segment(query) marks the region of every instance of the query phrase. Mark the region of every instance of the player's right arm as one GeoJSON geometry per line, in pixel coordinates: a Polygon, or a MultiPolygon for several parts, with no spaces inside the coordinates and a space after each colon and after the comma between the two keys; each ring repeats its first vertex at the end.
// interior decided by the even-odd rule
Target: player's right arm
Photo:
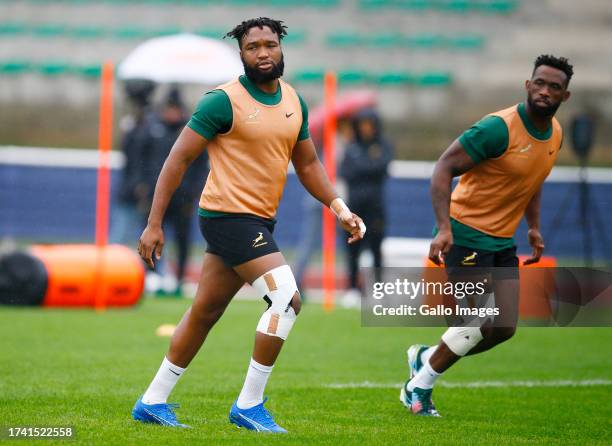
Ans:
{"type": "Polygon", "coordinates": [[[443,260],[453,244],[450,217],[450,209],[452,178],[463,174],[484,160],[501,156],[507,148],[509,137],[507,127],[503,119],[496,116],[487,116],[473,125],[451,144],[441,156],[435,166],[430,189],[438,232],[430,246],[429,259],[439,265],[443,260]]]}
{"type": "Polygon", "coordinates": [[[141,256],[150,267],[154,267],[152,256],[154,252],[157,258],[161,256],[164,243],[164,236],[162,228],[163,218],[169,203],[174,193],[179,186],[188,167],[202,152],[208,141],[189,127],[185,127],[174,144],[163,166],[157,181],[147,225],[139,240],[138,251],[141,256]]]}
{"type": "Polygon", "coordinates": [[[476,164],[464,148],[461,142],[458,139],[453,142],[441,156],[435,166],[431,181],[430,191],[438,232],[430,246],[429,259],[436,264],[440,265],[453,243],[450,221],[450,205],[452,178],[462,174],[473,168],[476,164]]]}

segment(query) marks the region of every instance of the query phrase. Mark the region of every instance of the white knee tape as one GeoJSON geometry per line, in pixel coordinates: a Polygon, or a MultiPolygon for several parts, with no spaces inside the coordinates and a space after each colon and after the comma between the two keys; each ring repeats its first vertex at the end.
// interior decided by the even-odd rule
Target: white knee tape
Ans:
{"type": "Polygon", "coordinates": [[[273,313],[270,307],[260,318],[256,331],[262,333],[272,336],[276,336],[286,341],[288,335],[291,330],[296,319],[296,313],[290,305],[286,311],[279,313],[273,313]]]}
{"type": "Polygon", "coordinates": [[[479,327],[449,327],[442,337],[442,340],[449,348],[452,352],[459,356],[464,356],[483,339],[483,337],[479,327]]]}
{"type": "Polygon", "coordinates": [[[296,314],[290,304],[293,297],[299,294],[295,279],[288,264],[273,269],[264,274],[253,282],[252,285],[262,296],[267,296],[267,300],[270,305],[268,309],[262,316],[257,327],[257,331],[266,334],[286,339],[296,318],[296,314]]]}

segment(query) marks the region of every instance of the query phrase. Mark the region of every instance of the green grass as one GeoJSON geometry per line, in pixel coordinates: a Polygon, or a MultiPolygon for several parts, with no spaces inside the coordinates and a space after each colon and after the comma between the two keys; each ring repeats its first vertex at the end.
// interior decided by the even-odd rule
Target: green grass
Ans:
{"type": "MultiPolygon", "coordinates": [[[[361,328],[358,311],[340,309],[326,315],[318,305],[305,305],[271,378],[266,392],[271,398],[268,405],[280,423],[291,432],[288,436],[259,435],[238,429],[228,423],[227,412],[240,389],[250,355],[254,328],[264,305],[250,302],[233,302],[178,385],[170,400],[180,402],[179,418],[194,429],[176,430],[132,422],[129,414],[134,401],[142,393],[157,369],[169,342],[155,336],[155,329],[162,323],[176,323],[189,301],[149,299],[135,309],[100,312],[79,310],[0,309],[0,425],[75,426],[77,444],[178,444],[430,444],[611,444],[611,417],[610,386],[575,387],[437,388],[434,397],[442,419],[416,418],[399,404],[397,388],[326,388],[325,384],[369,381],[388,385],[406,379],[405,348],[413,342],[436,342],[441,329],[387,328],[361,328]]],[[[611,360],[612,329],[521,328],[513,340],[487,353],[461,361],[442,378],[448,382],[534,380],[557,380],[612,379],[611,360]]]]}

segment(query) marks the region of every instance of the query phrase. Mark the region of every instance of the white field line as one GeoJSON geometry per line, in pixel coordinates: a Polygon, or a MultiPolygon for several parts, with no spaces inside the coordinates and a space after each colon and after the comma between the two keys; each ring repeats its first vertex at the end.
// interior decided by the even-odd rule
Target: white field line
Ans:
{"type": "MultiPolygon", "coordinates": [[[[450,388],[498,388],[521,387],[576,387],[607,386],[612,385],[612,380],[604,379],[591,379],[589,380],[528,380],[506,381],[484,381],[456,382],[438,381],[435,386],[450,388]]],[[[400,388],[405,383],[381,383],[366,381],[358,383],[338,383],[324,384],[323,387],[334,389],[383,388],[400,388]]]]}

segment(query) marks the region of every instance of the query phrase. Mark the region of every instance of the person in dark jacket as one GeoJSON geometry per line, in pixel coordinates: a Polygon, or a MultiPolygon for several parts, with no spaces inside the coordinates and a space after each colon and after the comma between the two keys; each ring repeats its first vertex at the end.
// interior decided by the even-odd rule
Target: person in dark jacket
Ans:
{"type": "Polygon", "coordinates": [[[376,280],[380,281],[382,262],[381,246],[384,235],[385,223],[384,189],[387,177],[388,166],[393,157],[393,146],[381,134],[382,130],[379,115],[372,109],[367,109],[358,113],[353,119],[354,135],[354,142],[347,147],[340,169],[340,175],[346,180],[349,197],[349,208],[362,217],[368,229],[362,243],[349,245],[348,250],[349,272],[349,285],[351,290],[361,290],[358,278],[358,262],[361,249],[367,246],[372,251],[376,280]]]}
{"type": "Polygon", "coordinates": [[[148,140],[148,129],[155,114],[151,107],[150,101],[155,88],[155,83],[147,80],[127,80],[124,86],[131,110],[131,113],[121,120],[121,126],[123,133],[121,144],[121,149],[124,159],[124,164],[119,174],[112,213],[109,238],[110,242],[129,245],[134,242],[140,230],[147,211],[147,187],[145,181],[144,165],[146,144],[148,140]]]}
{"type": "MultiPolygon", "coordinates": [[[[191,230],[196,202],[201,193],[208,174],[208,158],[205,152],[196,159],[187,171],[181,184],[169,203],[166,215],[166,224],[172,226],[177,251],[176,294],[181,294],[181,290],[189,254],[189,249],[191,238],[191,230]]],[[[173,145],[188,119],[178,88],[172,88],[161,110],[149,124],[145,153],[145,172],[148,209],[150,209],[158,176],[173,145]]],[[[165,266],[161,261],[156,267],[156,272],[162,276],[166,275],[165,266]]]]}

